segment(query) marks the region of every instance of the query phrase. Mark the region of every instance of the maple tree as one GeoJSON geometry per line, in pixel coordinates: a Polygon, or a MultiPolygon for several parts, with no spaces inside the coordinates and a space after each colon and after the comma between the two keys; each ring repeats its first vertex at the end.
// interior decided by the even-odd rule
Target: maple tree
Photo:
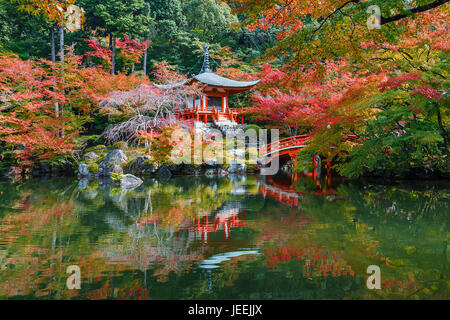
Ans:
{"type": "Polygon", "coordinates": [[[148,40],[141,42],[136,39],[132,40],[125,34],[122,41],[118,40],[116,44],[120,51],[118,55],[122,60],[125,66],[125,70],[131,69],[134,64],[140,62],[140,58],[143,56],[149,45],[150,41],[148,40]]]}
{"type": "Polygon", "coordinates": [[[69,50],[65,62],[54,64],[47,60],[33,61],[29,60],[24,61],[12,54],[0,56],[0,94],[2,101],[0,119],[0,140],[5,145],[2,149],[3,157],[7,157],[23,166],[30,166],[36,162],[45,161],[56,162],[63,161],[68,156],[72,156],[77,147],[76,140],[85,123],[91,120],[92,115],[98,114],[98,109],[93,107],[113,90],[126,90],[141,83],[143,79],[136,76],[126,76],[121,74],[113,76],[101,68],[80,68],[82,58],[74,55],[69,50]],[[60,116],[56,117],[54,106],[55,102],[61,105],[66,104],[71,107],[60,111],[60,116]]]}
{"type": "Polygon", "coordinates": [[[78,133],[77,126],[72,122],[73,118],[69,116],[55,117],[54,103],[66,103],[66,98],[61,89],[67,87],[62,78],[52,72],[51,63],[47,61],[34,62],[21,60],[16,56],[0,56],[0,94],[4,100],[0,117],[0,140],[7,146],[12,146],[11,154],[24,165],[29,165],[35,160],[48,160],[57,156],[70,154],[76,146],[74,140],[78,133]],[[63,137],[59,134],[63,129],[66,133],[63,137]]]}
{"type": "Polygon", "coordinates": [[[334,166],[342,174],[353,177],[382,170],[393,171],[400,175],[406,171],[421,168],[444,172],[449,169],[448,122],[449,117],[447,105],[448,72],[447,65],[449,33],[447,26],[446,1],[416,1],[406,8],[403,1],[325,1],[317,6],[311,6],[306,0],[274,1],[234,1],[238,11],[246,14],[245,22],[251,30],[279,27],[278,42],[266,52],[265,59],[272,60],[281,56],[285,58],[285,63],[278,69],[265,66],[260,75],[262,80],[254,97],[255,105],[248,111],[253,120],[284,129],[286,134],[309,133],[311,138],[308,146],[299,152],[299,166],[310,162],[311,157],[316,154],[340,161],[334,166]],[[374,3],[381,8],[380,28],[367,28],[370,14],[365,11],[374,3]],[[343,142],[343,135],[357,135],[358,142],[343,142]],[[412,159],[407,159],[405,150],[413,153],[412,159]]]}
{"type": "Polygon", "coordinates": [[[294,64],[300,64],[312,61],[318,61],[323,58],[333,59],[337,56],[342,57],[350,56],[359,60],[363,59],[360,43],[368,39],[394,44],[400,40],[402,35],[408,32],[411,21],[426,21],[422,14],[431,12],[433,16],[440,12],[445,12],[448,0],[429,1],[425,0],[418,0],[409,4],[401,0],[368,1],[354,0],[326,0],[317,5],[312,6],[310,2],[302,0],[284,0],[280,1],[258,0],[254,1],[242,0],[234,0],[236,11],[245,14],[245,22],[250,29],[279,27],[278,39],[281,40],[268,52],[271,54],[292,52],[291,59],[294,64]],[[380,15],[378,23],[372,20],[376,17],[367,12],[372,5],[376,5],[380,10],[380,15]],[[373,29],[368,29],[368,22],[372,22],[373,29]]]}
{"type": "MultiPolygon", "coordinates": [[[[298,87],[297,81],[289,77],[286,71],[274,68],[267,64],[263,67],[260,75],[261,81],[258,87],[258,91],[253,95],[254,106],[247,109],[248,115],[257,122],[263,122],[267,125],[274,127],[282,128],[286,135],[295,135],[309,131],[321,122],[328,121],[327,126],[342,119],[337,118],[325,120],[330,108],[342,95],[345,90],[357,82],[357,77],[344,68],[348,67],[345,61],[327,61],[325,64],[327,71],[326,79],[321,83],[317,82],[305,83],[298,87]]],[[[313,78],[316,70],[307,69],[301,74],[301,78],[313,78]]]]}
{"type": "MultiPolygon", "coordinates": [[[[123,40],[116,40],[116,47],[119,51],[117,57],[121,59],[124,66],[122,71],[127,74],[135,63],[139,63],[149,45],[150,41],[140,41],[136,39],[131,40],[129,36],[124,35],[123,40]]],[[[99,60],[102,66],[107,70],[111,70],[113,59],[113,49],[104,46],[99,42],[93,39],[88,39],[86,42],[91,50],[84,53],[85,57],[97,58],[94,60],[99,60]]]]}
{"type": "Polygon", "coordinates": [[[67,8],[75,3],[75,0],[11,0],[11,2],[19,4],[18,5],[19,10],[34,15],[43,15],[49,19],[53,21],[59,25],[62,25],[65,17],[67,8]]]}

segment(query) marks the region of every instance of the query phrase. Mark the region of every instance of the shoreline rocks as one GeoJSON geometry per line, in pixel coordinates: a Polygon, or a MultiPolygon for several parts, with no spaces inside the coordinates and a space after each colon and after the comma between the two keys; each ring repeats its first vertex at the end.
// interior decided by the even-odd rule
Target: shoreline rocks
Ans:
{"type": "Polygon", "coordinates": [[[129,160],[124,152],[120,149],[116,149],[109,152],[103,160],[99,163],[98,174],[100,176],[106,177],[110,177],[111,173],[122,173],[123,171],[121,165],[129,160]]]}
{"type": "Polygon", "coordinates": [[[140,186],[143,182],[143,180],[131,174],[124,174],[120,182],[122,189],[131,190],[129,189],[134,189],[140,186]]]}
{"type": "MultiPolygon", "coordinates": [[[[197,176],[204,175],[209,177],[233,174],[240,175],[252,174],[260,170],[257,165],[247,165],[242,161],[232,160],[230,164],[220,164],[216,157],[210,158],[201,164],[172,164],[160,166],[153,162],[151,157],[143,149],[116,148],[111,150],[104,146],[96,146],[88,149],[84,155],[80,155],[81,162],[75,164],[68,160],[62,164],[54,165],[43,162],[30,167],[16,167],[12,166],[1,169],[0,176],[14,182],[33,177],[58,176],[76,176],[80,179],[88,179],[104,180],[108,183],[112,183],[111,174],[116,181],[124,175],[130,175],[141,178],[146,177],[152,178],[159,177],[163,179],[167,179],[173,176],[197,176]]],[[[450,178],[450,172],[442,172],[435,169],[421,168],[411,168],[409,173],[399,176],[393,172],[384,171],[381,169],[369,175],[363,176],[359,179],[375,177],[381,177],[398,180],[444,180],[450,178]]],[[[288,173],[292,173],[292,161],[281,166],[281,170],[288,173]]],[[[241,160],[245,160],[245,153],[235,149],[234,157],[241,160]]]]}
{"type": "Polygon", "coordinates": [[[89,168],[87,164],[81,163],[83,164],[79,164],[78,169],[78,177],[85,178],[91,177],[89,176],[91,175],[89,169],[89,168]]]}

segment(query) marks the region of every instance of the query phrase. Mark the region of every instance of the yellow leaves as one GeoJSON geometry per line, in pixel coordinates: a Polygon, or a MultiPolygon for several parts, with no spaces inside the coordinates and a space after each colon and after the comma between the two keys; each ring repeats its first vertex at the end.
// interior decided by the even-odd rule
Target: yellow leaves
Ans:
{"type": "Polygon", "coordinates": [[[62,25],[64,22],[64,16],[65,18],[67,8],[74,4],[75,0],[11,0],[12,3],[18,3],[18,11],[23,11],[31,15],[41,15],[55,22],[59,25],[62,25]]]}

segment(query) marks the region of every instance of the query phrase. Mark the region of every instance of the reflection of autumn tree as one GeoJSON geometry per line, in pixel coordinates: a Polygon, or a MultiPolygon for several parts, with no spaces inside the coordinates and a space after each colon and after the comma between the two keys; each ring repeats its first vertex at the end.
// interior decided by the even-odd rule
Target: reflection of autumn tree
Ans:
{"type": "Polygon", "coordinates": [[[65,271],[62,267],[62,259],[68,237],[73,234],[78,225],[77,220],[74,214],[75,203],[69,199],[70,195],[69,190],[43,193],[36,189],[36,185],[20,188],[20,197],[16,200],[9,203],[0,210],[0,229],[8,232],[2,232],[2,251],[0,262],[0,296],[24,296],[31,295],[42,296],[52,294],[59,295],[58,288],[65,282],[61,276],[65,271]],[[67,200],[58,199],[62,194],[67,200]],[[33,275],[42,275],[37,277],[33,275]]]}
{"type": "Polygon", "coordinates": [[[448,223],[442,223],[444,214],[448,211],[448,193],[445,189],[425,187],[421,190],[418,186],[413,189],[409,186],[373,186],[366,188],[343,184],[337,188],[337,194],[344,200],[336,201],[326,197],[308,196],[300,206],[303,213],[309,218],[315,219],[315,223],[308,227],[307,232],[298,233],[298,241],[304,243],[305,238],[319,246],[325,247],[343,257],[358,276],[365,276],[367,266],[374,264],[379,265],[383,271],[382,285],[384,290],[375,292],[363,290],[356,295],[369,298],[372,293],[387,298],[435,298],[444,297],[448,289],[442,280],[446,275],[446,262],[448,258],[447,243],[448,223]]]}
{"type": "Polygon", "coordinates": [[[306,278],[317,277],[336,277],[349,275],[350,276],[354,275],[352,268],[341,253],[326,245],[322,245],[316,242],[314,237],[310,237],[312,226],[316,226],[318,221],[312,217],[305,217],[305,214],[296,208],[290,209],[286,216],[281,219],[274,219],[270,207],[260,213],[259,219],[254,221],[252,227],[258,230],[261,236],[257,237],[257,244],[263,249],[267,268],[275,270],[278,264],[295,260],[299,260],[303,262],[303,266],[300,271],[306,278]]]}
{"type": "Polygon", "coordinates": [[[320,184],[306,182],[304,177],[299,178],[293,189],[301,196],[297,207],[289,207],[269,197],[264,198],[257,193],[262,182],[253,177],[247,179],[188,177],[166,181],[150,180],[136,190],[128,191],[91,182],[83,189],[76,188],[62,179],[43,182],[29,182],[13,186],[0,185],[0,297],[103,299],[202,298],[274,299],[417,298],[445,298],[448,291],[446,267],[448,259],[448,224],[445,214],[448,210],[448,189],[441,186],[414,187],[340,184],[331,195],[320,191],[320,184]],[[380,265],[382,272],[383,291],[373,292],[365,289],[366,267],[372,264],[380,265]],[[82,291],[65,289],[66,267],[75,264],[81,267],[82,273],[82,291]],[[215,256],[238,251],[243,248],[253,248],[259,253],[233,257],[219,262],[217,269],[202,269],[202,265],[215,256]],[[227,222],[228,230],[217,228],[227,222]],[[235,190],[246,189],[245,195],[235,190]],[[204,237],[205,230],[212,234],[204,237]]]}
{"type": "MultiPolygon", "coordinates": [[[[353,278],[354,283],[360,283],[352,291],[345,294],[352,298],[372,298],[379,295],[383,298],[443,298],[448,290],[445,280],[448,257],[447,245],[448,223],[442,223],[444,214],[448,209],[448,191],[441,187],[437,187],[383,186],[354,186],[342,183],[331,195],[318,192],[318,185],[302,178],[294,185],[303,196],[298,208],[284,209],[283,219],[272,213],[280,209],[277,199],[266,201],[266,207],[258,212],[258,219],[247,221],[247,227],[258,232],[254,244],[262,250],[266,266],[276,273],[284,269],[292,270],[292,266],[297,266],[295,272],[319,286],[325,285],[333,278],[353,278]],[[380,265],[383,273],[382,281],[383,291],[375,292],[365,290],[366,268],[372,264],[380,265]]],[[[239,275],[234,278],[227,278],[238,287],[239,275]]]]}
{"type": "Polygon", "coordinates": [[[100,203],[96,198],[103,197],[110,200],[113,205],[125,213],[125,217],[111,216],[107,218],[109,226],[118,231],[127,231],[116,237],[102,237],[99,242],[97,254],[115,264],[125,264],[131,269],[138,269],[142,271],[152,269],[153,274],[161,281],[165,281],[169,273],[173,272],[178,275],[189,271],[194,263],[205,258],[205,248],[196,246],[193,238],[178,235],[189,233],[199,218],[208,216],[217,211],[233,198],[231,190],[243,183],[247,185],[255,185],[256,179],[252,178],[247,180],[235,182],[227,178],[218,179],[198,178],[193,184],[192,179],[179,178],[174,184],[170,180],[163,183],[156,180],[150,182],[142,188],[126,192],[117,188],[101,187],[92,198],[92,190],[88,190],[90,201],[100,203]]]}
{"type": "Polygon", "coordinates": [[[339,192],[352,200],[353,208],[352,217],[356,234],[364,234],[373,239],[379,239],[371,252],[371,260],[382,267],[385,275],[382,284],[384,288],[379,294],[383,297],[424,299],[431,298],[445,298],[448,293],[448,284],[442,279],[448,279],[447,262],[450,254],[447,249],[449,229],[447,216],[449,201],[449,193],[448,189],[426,184],[421,185],[416,183],[414,188],[407,184],[402,184],[390,186],[374,186],[367,188],[363,193],[358,186],[346,185],[341,187],[339,192]]]}

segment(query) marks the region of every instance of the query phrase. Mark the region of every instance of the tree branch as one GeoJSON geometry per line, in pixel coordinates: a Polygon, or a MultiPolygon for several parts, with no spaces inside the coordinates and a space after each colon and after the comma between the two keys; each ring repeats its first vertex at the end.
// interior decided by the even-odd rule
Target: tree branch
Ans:
{"type": "Polygon", "coordinates": [[[329,18],[342,9],[346,6],[351,3],[360,3],[360,0],[351,0],[347,1],[338,8],[328,15],[322,22],[318,28],[313,31],[314,32],[316,32],[322,28],[322,27],[326,22],[329,18]]]}
{"type": "Polygon", "coordinates": [[[278,10],[277,11],[268,21],[268,25],[269,24],[284,10],[292,4],[294,0],[290,0],[287,4],[283,6],[278,10]]]}
{"type": "Polygon", "coordinates": [[[438,0],[425,5],[413,8],[406,10],[410,13],[408,14],[398,14],[391,17],[386,18],[382,16],[380,24],[383,25],[392,22],[400,20],[406,17],[410,14],[413,13],[417,13],[424,12],[429,10],[440,6],[448,2],[450,0],[438,0]]]}
{"type": "MultiPolygon", "coordinates": [[[[383,25],[392,22],[400,20],[407,17],[411,14],[419,13],[427,11],[433,9],[442,5],[448,2],[450,0],[437,0],[428,4],[406,10],[410,13],[406,14],[398,14],[391,17],[384,18],[386,17],[381,16],[380,24],[383,25]]],[[[334,15],[338,12],[342,13],[341,9],[342,9],[352,2],[356,4],[361,3],[361,0],[349,0],[344,3],[339,7],[331,13],[321,22],[320,26],[312,32],[316,32],[320,30],[330,17],[334,15]]]]}

